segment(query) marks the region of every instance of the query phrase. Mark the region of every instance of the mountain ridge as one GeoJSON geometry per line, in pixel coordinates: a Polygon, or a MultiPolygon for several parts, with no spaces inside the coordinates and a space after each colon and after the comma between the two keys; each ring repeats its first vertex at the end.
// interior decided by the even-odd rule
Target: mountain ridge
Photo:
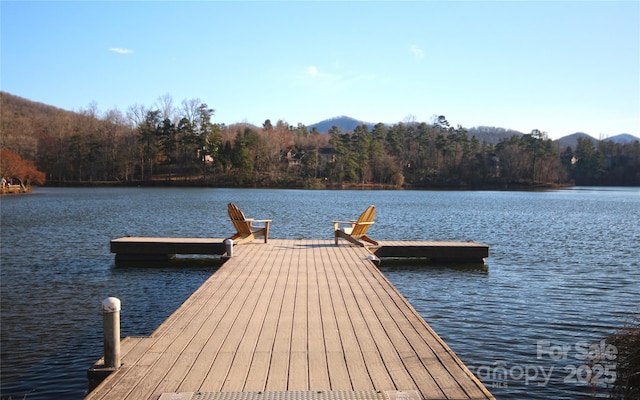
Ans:
{"type": "Polygon", "coordinates": [[[354,130],[358,126],[363,125],[367,125],[370,130],[377,124],[375,123],[365,122],[354,118],[343,115],[335,117],[326,119],[308,126],[309,131],[316,128],[318,132],[325,134],[334,126],[338,127],[342,132],[349,132],[354,130]]]}
{"type": "MultiPolygon", "coordinates": [[[[365,124],[370,130],[378,123],[367,122],[343,115],[335,117],[326,119],[315,123],[308,126],[309,130],[316,128],[318,132],[325,134],[334,126],[338,127],[343,133],[352,132],[356,127],[365,124]]],[[[507,139],[514,135],[521,136],[525,134],[515,130],[505,128],[488,126],[476,126],[468,129],[469,136],[474,136],[479,140],[491,144],[497,144],[500,140],[507,139]]],[[[630,143],[636,141],[640,141],[640,138],[627,133],[623,133],[609,137],[600,140],[584,132],[576,132],[553,140],[562,147],[570,147],[575,148],[579,137],[589,138],[596,143],[600,141],[610,141],[621,144],[630,143]]],[[[389,123],[383,123],[387,126],[394,125],[389,123]]]]}

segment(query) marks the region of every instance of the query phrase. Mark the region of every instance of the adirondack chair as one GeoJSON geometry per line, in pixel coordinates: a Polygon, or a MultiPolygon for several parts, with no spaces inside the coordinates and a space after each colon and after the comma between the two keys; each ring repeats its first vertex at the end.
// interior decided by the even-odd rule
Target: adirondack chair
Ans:
{"type": "Polygon", "coordinates": [[[373,220],[376,214],[374,205],[371,205],[361,214],[358,220],[346,221],[333,221],[334,229],[335,242],[336,246],[340,237],[360,246],[365,246],[364,241],[374,245],[378,245],[378,242],[368,237],[366,233],[370,226],[374,223],[373,220]],[[348,224],[351,226],[340,227],[341,224],[348,224]]]}
{"type": "Polygon", "coordinates": [[[251,241],[258,237],[264,237],[264,241],[266,244],[268,240],[269,226],[271,220],[258,220],[246,218],[243,212],[233,203],[228,203],[228,213],[233,224],[237,232],[229,238],[234,240],[235,244],[239,244],[251,241]],[[260,223],[264,226],[254,226],[253,223],[260,223]]]}

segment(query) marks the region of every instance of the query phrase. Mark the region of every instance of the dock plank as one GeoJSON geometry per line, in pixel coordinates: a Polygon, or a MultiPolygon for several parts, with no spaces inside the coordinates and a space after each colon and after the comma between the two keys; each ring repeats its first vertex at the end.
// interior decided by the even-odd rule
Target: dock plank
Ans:
{"type": "Polygon", "coordinates": [[[309,369],[307,353],[309,345],[314,345],[308,341],[308,271],[305,267],[307,264],[306,252],[300,251],[296,251],[292,259],[292,270],[296,270],[296,285],[291,336],[289,370],[295,372],[289,374],[288,390],[306,390],[309,385],[309,378],[308,373],[309,369]]]}
{"type": "MultiPolygon", "coordinates": [[[[326,293],[326,285],[321,286],[322,278],[319,276],[320,272],[317,264],[321,261],[315,259],[312,252],[307,250],[305,260],[308,272],[307,298],[308,332],[308,342],[313,345],[309,347],[308,359],[309,367],[309,387],[330,387],[328,367],[326,354],[327,348],[325,344],[326,340],[324,332],[321,293],[326,293]]],[[[312,246],[319,246],[316,242],[312,246]]]]}
{"type": "Polygon", "coordinates": [[[236,246],[233,256],[226,262],[149,337],[127,341],[122,368],[111,375],[89,395],[86,399],[158,399],[163,393],[202,392],[315,391],[417,391],[423,399],[492,399],[492,395],[473,375],[439,336],[428,325],[368,258],[370,249],[320,240],[272,240],[267,244],[256,242],[236,246]]]}
{"type": "Polygon", "coordinates": [[[288,266],[284,264],[285,256],[285,251],[284,246],[277,246],[272,254],[270,260],[265,259],[265,263],[271,266],[272,273],[270,283],[272,287],[270,297],[263,299],[268,305],[259,336],[257,340],[255,351],[252,358],[244,388],[245,391],[256,391],[263,390],[266,386],[272,360],[272,352],[277,330],[278,318],[285,291],[285,284],[280,284],[282,276],[288,272],[288,266]]]}
{"type": "Polygon", "coordinates": [[[321,304],[323,327],[325,339],[325,345],[330,383],[333,390],[352,390],[351,382],[344,352],[344,346],[339,326],[339,319],[344,316],[340,313],[340,299],[335,295],[338,282],[332,267],[331,252],[328,247],[322,247],[318,260],[322,262],[320,266],[322,272],[319,284],[321,292],[321,304]]]}
{"type": "MultiPolygon", "coordinates": [[[[240,342],[237,348],[236,354],[225,381],[222,390],[231,392],[244,390],[247,379],[254,356],[260,335],[266,319],[268,316],[269,301],[272,297],[274,285],[269,285],[269,281],[275,279],[278,272],[270,260],[265,260],[265,269],[262,273],[266,276],[263,284],[258,295],[254,300],[254,308],[251,318],[248,322],[240,342]]],[[[257,387],[264,387],[262,384],[257,387]]]]}
{"type": "Polygon", "coordinates": [[[383,281],[377,276],[368,274],[375,279],[374,283],[381,288],[375,292],[379,295],[368,299],[377,304],[378,315],[382,324],[385,328],[401,358],[406,365],[407,370],[413,372],[412,376],[422,392],[426,392],[435,397],[442,397],[445,393],[456,398],[462,398],[467,397],[458,385],[449,386],[449,373],[447,369],[442,363],[442,358],[449,354],[449,349],[444,347],[442,342],[438,342],[437,350],[440,354],[435,354],[431,348],[420,346],[425,337],[425,332],[418,334],[407,320],[416,318],[417,314],[404,314],[405,319],[399,316],[408,304],[400,303],[403,307],[397,306],[401,299],[392,288],[391,284],[383,281]]]}
{"type": "MultiPolygon", "coordinates": [[[[170,329],[158,336],[157,348],[167,346],[167,350],[155,367],[159,371],[167,371],[163,377],[159,374],[149,377],[148,381],[156,383],[156,389],[149,398],[156,398],[166,390],[171,390],[170,382],[182,382],[187,377],[186,370],[194,376],[198,376],[198,372],[202,373],[209,373],[206,368],[200,368],[197,360],[203,361],[202,352],[206,347],[211,338],[208,332],[212,332],[219,327],[220,320],[215,317],[229,310],[229,302],[237,299],[238,293],[233,293],[232,289],[242,287],[242,285],[229,285],[225,287],[218,287],[219,291],[223,289],[226,296],[217,297],[218,301],[209,301],[204,299],[207,306],[198,308],[197,313],[185,315],[185,323],[184,328],[189,330],[175,337],[170,329]]],[[[144,398],[145,388],[139,387],[135,398],[144,398]]],[[[227,282],[235,282],[243,277],[229,274],[227,282]]],[[[228,271],[224,270],[220,273],[224,274],[228,271]]]]}
{"type": "MultiPolygon", "coordinates": [[[[266,384],[266,390],[278,390],[277,388],[287,387],[289,379],[289,368],[293,319],[293,314],[296,290],[297,273],[297,269],[293,260],[294,252],[285,250],[282,262],[283,267],[280,272],[280,284],[284,286],[283,295],[277,315],[274,313],[273,318],[277,320],[275,335],[273,338],[272,357],[266,384]]],[[[287,250],[290,246],[287,241],[284,241],[282,246],[287,250]]]]}
{"type": "Polygon", "coordinates": [[[348,261],[340,263],[338,257],[344,248],[340,248],[338,252],[329,252],[331,268],[329,270],[335,283],[331,288],[331,293],[334,304],[334,310],[338,324],[338,328],[349,375],[353,387],[363,388],[360,390],[366,390],[373,389],[373,387],[363,356],[352,319],[350,318],[348,297],[352,289],[349,281],[344,272],[350,270],[350,265],[348,261]],[[339,264],[341,268],[336,268],[339,264]]]}
{"type": "MultiPolygon", "coordinates": [[[[227,361],[228,354],[224,352],[225,341],[243,333],[242,331],[232,332],[232,328],[236,322],[238,317],[243,314],[243,307],[256,281],[252,279],[246,268],[243,268],[244,264],[255,262],[263,268],[265,264],[257,263],[257,258],[252,259],[251,255],[258,255],[254,253],[250,253],[248,258],[238,258],[238,264],[224,264],[225,270],[232,277],[236,277],[237,281],[229,289],[226,296],[219,303],[216,312],[212,312],[208,318],[211,328],[205,330],[202,336],[205,340],[192,368],[180,386],[180,391],[189,391],[195,388],[200,391],[206,386],[215,386],[216,382],[209,381],[205,384],[206,380],[213,368],[226,375],[225,366],[228,366],[227,361]]],[[[263,274],[256,274],[257,278],[263,274]]],[[[215,388],[211,391],[220,390],[215,388]]]]}
{"type": "MultiPolygon", "coordinates": [[[[377,348],[383,360],[383,365],[388,374],[395,386],[400,388],[415,387],[416,385],[410,373],[406,368],[403,361],[403,355],[398,350],[398,342],[403,337],[395,331],[389,329],[394,325],[393,317],[385,313],[381,307],[376,307],[374,311],[375,318],[381,323],[375,325],[372,334],[372,341],[377,344],[377,348]]],[[[341,251],[343,257],[348,260],[346,265],[351,266],[355,263],[357,267],[373,267],[373,264],[364,262],[368,254],[365,252],[355,252],[349,249],[343,248],[341,251]],[[359,256],[357,260],[353,260],[355,255],[359,256]]],[[[344,268],[343,271],[349,271],[349,276],[342,279],[343,283],[343,287],[347,290],[347,282],[354,285],[350,290],[357,294],[361,293],[362,286],[355,286],[357,284],[352,268],[344,268]]],[[[375,375],[384,373],[384,371],[374,371],[375,375]]],[[[380,390],[391,390],[391,388],[384,388],[380,390]]],[[[379,289],[374,287],[374,291],[379,289]]],[[[359,308],[357,304],[353,306],[359,308]]]]}
{"type": "MultiPolygon", "coordinates": [[[[377,312],[371,303],[366,300],[366,296],[364,290],[366,287],[357,284],[355,275],[351,269],[343,269],[343,282],[347,282],[352,285],[345,292],[349,306],[349,317],[354,325],[355,332],[357,333],[358,341],[374,388],[391,388],[395,386],[391,376],[387,371],[386,363],[383,358],[383,354],[392,354],[394,350],[392,343],[385,337],[380,336],[376,338],[375,331],[383,334],[383,327],[379,323],[377,312]]],[[[352,254],[344,253],[345,258],[355,254],[360,258],[368,256],[365,252],[349,252],[352,254]]],[[[352,260],[359,264],[359,260],[352,260]]],[[[401,379],[408,379],[407,375],[401,379]]],[[[396,358],[396,362],[400,361],[396,358]]]]}
{"type": "MultiPolygon", "coordinates": [[[[392,298],[388,298],[389,302],[384,302],[388,295],[391,284],[371,268],[367,270],[363,269],[357,272],[359,276],[354,276],[352,280],[359,283],[363,288],[362,293],[376,293],[376,296],[368,296],[360,295],[356,300],[360,309],[366,310],[371,307],[372,312],[367,319],[371,325],[371,331],[378,335],[375,339],[375,343],[384,343],[390,347],[388,351],[398,353],[393,358],[397,364],[396,357],[404,363],[407,371],[417,371],[410,378],[419,385],[423,392],[427,392],[431,397],[443,397],[444,393],[440,388],[440,384],[435,381],[432,375],[439,376],[442,368],[438,363],[430,364],[430,369],[420,368],[414,368],[420,365],[407,365],[416,361],[416,353],[415,344],[410,342],[406,336],[411,334],[406,325],[401,325],[402,319],[399,315],[401,310],[395,307],[392,298]],[[384,340],[383,333],[388,340],[384,340]]],[[[435,360],[431,353],[423,350],[420,355],[429,362],[435,360]]],[[[391,296],[397,293],[392,291],[391,296]]]]}

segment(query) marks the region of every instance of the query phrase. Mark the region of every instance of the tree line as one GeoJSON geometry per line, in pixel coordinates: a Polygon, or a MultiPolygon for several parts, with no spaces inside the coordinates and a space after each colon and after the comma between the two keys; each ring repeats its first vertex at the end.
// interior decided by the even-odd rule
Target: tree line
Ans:
{"type": "Polygon", "coordinates": [[[274,123],[267,119],[260,127],[244,123],[228,125],[214,122],[215,110],[198,99],[185,99],[177,106],[169,95],[161,96],[153,106],[133,105],[125,112],[115,109],[100,113],[94,104],[78,112],[69,112],[27,100],[2,92],[2,147],[33,163],[50,184],[180,184],[218,186],[291,187],[330,187],[382,185],[390,187],[456,187],[564,185],[640,185],[640,144],[636,142],[627,144],[579,139],[576,148],[561,148],[543,132],[536,130],[491,144],[479,140],[460,125],[454,127],[443,115],[426,122],[405,122],[389,125],[379,123],[371,128],[363,124],[346,133],[334,126],[325,135],[302,124],[291,125],[281,119],[274,123]]]}

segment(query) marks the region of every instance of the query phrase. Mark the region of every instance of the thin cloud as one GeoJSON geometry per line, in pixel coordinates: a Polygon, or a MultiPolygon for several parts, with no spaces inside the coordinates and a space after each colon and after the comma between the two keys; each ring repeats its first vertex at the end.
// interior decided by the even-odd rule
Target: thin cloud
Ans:
{"type": "Polygon", "coordinates": [[[420,59],[424,58],[425,55],[423,50],[417,46],[416,45],[412,45],[409,47],[409,51],[417,58],[421,58],[420,59]]]}
{"type": "Polygon", "coordinates": [[[340,76],[322,70],[314,65],[312,65],[305,68],[305,74],[301,77],[304,84],[308,84],[315,85],[319,84],[325,86],[330,86],[341,80],[340,76]]]}
{"type": "Polygon", "coordinates": [[[308,76],[309,75],[313,77],[316,77],[318,74],[318,68],[315,66],[309,66],[307,69],[308,76]]]}
{"type": "Polygon", "coordinates": [[[338,81],[334,82],[332,88],[335,90],[341,90],[347,87],[352,86],[358,84],[362,82],[373,81],[377,79],[376,75],[372,74],[363,74],[361,75],[356,75],[349,77],[339,77],[338,81]]]}
{"type": "Polygon", "coordinates": [[[340,91],[348,87],[367,81],[372,81],[376,79],[376,76],[372,74],[348,74],[346,75],[334,73],[330,73],[315,66],[307,66],[304,71],[304,75],[298,75],[298,81],[303,85],[308,86],[312,85],[318,87],[335,91],[340,91]]]}
{"type": "Polygon", "coordinates": [[[130,49],[121,48],[115,47],[111,47],[113,48],[109,48],[109,51],[114,52],[120,54],[132,54],[134,51],[130,49]]]}

